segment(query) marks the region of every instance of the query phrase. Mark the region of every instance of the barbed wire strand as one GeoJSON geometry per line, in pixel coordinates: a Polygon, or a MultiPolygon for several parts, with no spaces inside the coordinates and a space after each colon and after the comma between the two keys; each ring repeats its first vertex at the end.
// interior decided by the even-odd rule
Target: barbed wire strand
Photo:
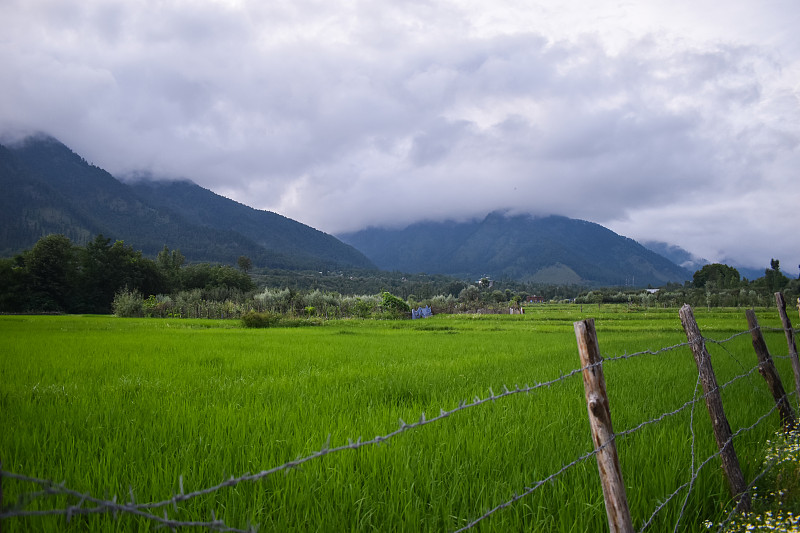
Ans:
{"type": "Polygon", "coordinates": [[[719,390],[723,390],[737,381],[749,376],[758,370],[759,366],[757,364],[745,373],[735,376],[723,385],[719,385],[714,389],[697,397],[694,397],[672,411],[664,413],[652,419],[643,422],[632,428],[615,433],[616,437],[626,436],[635,432],[648,425],[659,422],[668,417],[676,415],[688,408],[693,406],[698,402],[705,399],[709,395],[719,390]]]}
{"type": "Polygon", "coordinates": [[[526,487],[522,493],[518,494],[514,494],[512,498],[504,502],[489,510],[463,527],[454,531],[453,533],[460,533],[473,527],[496,512],[509,506],[533,492],[544,484],[554,479],[568,469],[596,455],[615,440],[614,435],[610,440],[601,446],[580,456],[569,464],[563,466],[559,470],[543,479],[536,482],[530,487],[526,487]]]}
{"type": "Polygon", "coordinates": [[[32,516],[64,515],[69,523],[73,515],[78,515],[112,513],[124,513],[144,517],[157,523],[161,526],[176,529],[182,527],[201,527],[216,531],[242,533],[251,533],[258,530],[252,526],[247,529],[240,529],[228,527],[223,520],[217,519],[212,514],[212,521],[181,521],[169,518],[165,508],[163,516],[144,511],[136,503],[123,504],[117,503],[116,495],[110,500],[104,500],[67,488],[64,482],[56,483],[9,472],[3,471],[1,477],[37,484],[44,487],[43,494],[52,496],[63,495],[78,499],[78,504],[68,506],[66,509],[57,509],[25,511],[14,509],[1,513],[0,518],[32,516]],[[96,507],[82,507],[87,502],[96,507]]]}
{"type": "Polygon", "coordinates": [[[753,328],[736,333],[729,337],[725,339],[721,340],[717,340],[709,338],[703,336],[703,340],[716,344],[721,345],[730,342],[738,337],[743,336],[748,334],[752,334],[753,328]]]}
{"type": "Polygon", "coordinates": [[[691,345],[687,342],[683,342],[678,344],[656,350],[645,350],[629,354],[625,353],[623,355],[603,357],[603,362],[611,362],[620,360],[624,360],[645,355],[658,355],[662,353],[678,349],[684,347],[691,345]]]}

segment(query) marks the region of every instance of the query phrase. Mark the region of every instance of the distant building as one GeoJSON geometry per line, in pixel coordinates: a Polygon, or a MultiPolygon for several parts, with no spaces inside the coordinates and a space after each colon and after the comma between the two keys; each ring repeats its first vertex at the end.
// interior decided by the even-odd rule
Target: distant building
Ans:
{"type": "Polygon", "coordinates": [[[528,296],[527,301],[529,303],[543,303],[545,302],[545,298],[541,296],[538,296],[534,295],[532,296],[528,296]]]}

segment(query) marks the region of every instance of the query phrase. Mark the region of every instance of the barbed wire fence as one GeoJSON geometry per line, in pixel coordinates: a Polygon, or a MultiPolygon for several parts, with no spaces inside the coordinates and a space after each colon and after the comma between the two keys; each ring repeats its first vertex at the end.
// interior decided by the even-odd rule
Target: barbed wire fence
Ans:
{"type": "MultiPolygon", "coordinates": [[[[95,514],[128,515],[141,517],[150,521],[156,526],[175,530],[192,527],[215,531],[248,533],[257,531],[258,526],[249,524],[242,528],[230,526],[216,517],[212,509],[210,520],[181,520],[177,518],[180,503],[247,482],[256,482],[279,472],[285,472],[326,456],[385,443],[403,434],[441,421],[464,411],[521,394],[531,394],[582,374],[586,385],[587,375],[599,372],[601,377],[604,364],[621,362],[640,357],[655,356],[700,344],[704,349],[707,342],[721,347],[741,368],[742,372],[721,385],[700,392],[702,378],[699,372],[692,397],[674,410],[662,413],[633,427],[615,433],[610,427],[605,441],[594,440],[595,446],[548,475],[527,485],[509,499],[494,506],[455,531],[466,531],[531,494],[577,465],[611,452],[616,456],[616,444],[643,429],[689,410],[691,459],[690,478],[664,498],[647,518],[641,521],[640,532],[648,530],[662,511],[683,493],[683,500],[673,531],[678,531],[685,514],[690,497],[702,470],[714,460],[733,450],[735,438],[754,429],[769,419],[772,414],[787,404],[789,397],[797,397],[797,391],[785,394],[750,426],[739,428],[720,443],[718,451],[702,459],[697,457],[695,421],[695,407],[700,402],[705,402],[740,380],[750,380],[755,372],[763,373],[766,363],[762,361],[748,368],[723,347],[740,336],[757,333],[754,327],[721,340],[715,340],[702,337],[685,342],[658,349],[597,359],[550,380],[511,389],[504,387],[502,392],[496,393],[490,388],[489,395],[462,402],[450,410],[441,409],[437,415],[429,417],[423,412],[418,420],[408,423],[400,419],[397,429],[369,439],[348,440],[347,444],[331,447],[329,438],[317,451],[260,472],[233,476],[213,486],[190,492],[184,492],[182,475],[178,478],[179,492],[161,501],[137,502],[134,491],[130,489],[125,502],[116,495],[109,499],[71,489],[65,481],[57,482],[4,470],[0,461],[0,533],[4,523],[15,518],[41,516],[63,516],[68,523],[74,516],[95,514]],[[33,485],[34,489],[17,497],[16,501],[8,504],[3,498],[3,479],[33,485]],[[27,509],[33,501],[65,496],[70,504],[63,508],[27,509]]],[[[722,531],[744,501],[749,501],[749,491],[775,464],[774,460],[767,463],[747,486],[731,495],[739,502],[718,527],[722,531]]],[[[793,339],[798,330],[787,328],[785,319],[783,328],[758,328],[758,335],[762,331],[784,332],[789,342],[789,354],[775,359],[792,359],[793,368],[800,368],[795,362],[797,354],[793,339]]],[[[613,520],[609,510],[610,531],[633,531],[630,515],[620,522],[613,520]]],[[[587,408],[591,419],[593,408],[590,402],[587,408]]],[[[607,509],[610,504],[604,487],[607,509]]],[[[800,376],[795,375],[796,382],[800,384],[800,376]]],[[[765,394],[764,389],[753,387],[765,394]]],[[[624,484],[621,488],[624,499],[624,484]]]]}

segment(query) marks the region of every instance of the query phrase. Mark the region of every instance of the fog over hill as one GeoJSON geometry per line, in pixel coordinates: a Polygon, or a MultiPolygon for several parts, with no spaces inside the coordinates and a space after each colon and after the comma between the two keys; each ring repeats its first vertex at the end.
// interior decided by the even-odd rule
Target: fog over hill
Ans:
{"type": "Polygon", "coordinates": [[[80,0],[0,1],[0,139],[44,130],[116,177],[143,169],[162,179],[187,177],[202,187],[252,207],[275,212],[332,235],[371,227],[402,227],[425,220],[468,220],[501,209],[543,217],[552,214],[599,223],[620,235],[675,244],[702,258],[764,268],[776,257],[794,278],[800,255],[797,239],[797,170],[800,166],[800,41],[797,37],[800,2],[789,0],[716,0],[579,1],[327,2],[296,0],[196,0],[191,2],[80,0]]]}
{"type": "Polygon", "coordinates": [[[52,137],[39,135],[8,146],[0,146],[0,184],[4,193],[0,196],[0,253],[7,256],[33,246],[40,237],[52,233],[64,234],[77,244],[84,244],[98,234],[124,242],[152,256],[165,247],[180,249],[189,261],[207,261],[234,264],[241,255],[250,257],[254,266],[295,270],[302,269],[374,268],[371,262],[359,252],[330,235],[277,214],[254,209],[223,197],[187,181],[123,183],[104,170],[91,164],[52,137]]]}
{"type": "Polygon", "coordinates": [[[361,251],[382,269],[443,274],[476,279],[486,276],[544,283],[579,283],[595,285],[610,285],[655,286],[691,279],[691,272],[632,240],[617,234],[595,223],[558,216],[537,217],[494,212],[482,219],[465,222],[421,222],[398,230],[374,228],[338,236],[361,251]]]}
{"type": "MultiPolygon", "coordinates": [[[[413,273],[445,274],[468,280],[484,276],[545,283],[576,283],[598,285],[659,285],[691,279],[691,274],[708,262],[672,244],[648,242],[646,247],[597,224],[565,217],[520,215],[498,210],[481,219],[464,221],[420,222],[401,229],[371,228],[334,237],[276,213],[256,209],[224,197],[187,180],[159,180],[146,173],[120,181],[101,168],[93,165],[51,136],[41,135],[0,147],[1,220],[0,253],[7,256],[32,246],[41,235],[61,232],[80,245],[99,234],[124,241],[152,256],[164,246],[180,249],[189,260],[234,263],[241,254],[251,258],[255,266],[293,270],[315,270],[349,268],[364,269],[376,268],[413,273]]],[[[737,267],[749,280],[763,275],[762,270],[737,267]]]]}

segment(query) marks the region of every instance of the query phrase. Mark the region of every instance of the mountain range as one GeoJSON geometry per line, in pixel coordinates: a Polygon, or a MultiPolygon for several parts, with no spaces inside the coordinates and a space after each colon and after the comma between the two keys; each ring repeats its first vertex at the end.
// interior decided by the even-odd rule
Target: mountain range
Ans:
{"type": "Polygon", "coordinates": [[[98,234],[124,242],[152,257],[165,246],[180,250],[189,261],[204,261],[234,264],[242,254],[250,258],[254,266],[293,270],[310,269],[316,270],[349,268],[374,269],[374,265],[361,253],[330,235],[275,213],[254,209],[218,195],[189,181],[141,181],[131,184],[123,183],[104,170],[92,165],[51,136],[39,135],[9,146],[0,147],[0,256],[8,256],[33,246],[40,237],[52,233],[64,234],[77,244],[84,244],[98,234]]]}
{"type": "Polygon", "coordinates": [[[535,217],[528,215],[511,216],[501,212],[494,212],[482,219],[465,222],[420,222],[398,230],[375,228],[339,235],[340,239],[360,250],[382,269],[450,275],[474,280],[484,277],[542,283],[632,286],[662,285],[668,282],[682,282],[692,277],[690,272],[629,238],[623,237],[598,224],[559,216],[535,217]]]}
{"type": "Polygon", "coordinates": [[[146,178],[120,180],[90,163],[51,136],[39,135],[0,148],[0,256],[9,256],[33,246],[40,237],[52,233],[64,234],[77,244],[84,244],[99,234],[124,242],[152,257],[165,246],[180,250],[189,261],[204,261],[234,264],[241,255],[249,257],[256,268],[299,270],[379,269],[412,273],[442,274],[472,280],[485,277],[540,283],[606,285],[654,286],[691,279],[691,272],[643,246],[594,223],[557,216],[537,217],[493,212],[484,218],[465,222],[420,222],[401,229],[371,228],[335,237],[275,213],[254,209],[209,191],[188,180],[169,181],[146,178]]]}

